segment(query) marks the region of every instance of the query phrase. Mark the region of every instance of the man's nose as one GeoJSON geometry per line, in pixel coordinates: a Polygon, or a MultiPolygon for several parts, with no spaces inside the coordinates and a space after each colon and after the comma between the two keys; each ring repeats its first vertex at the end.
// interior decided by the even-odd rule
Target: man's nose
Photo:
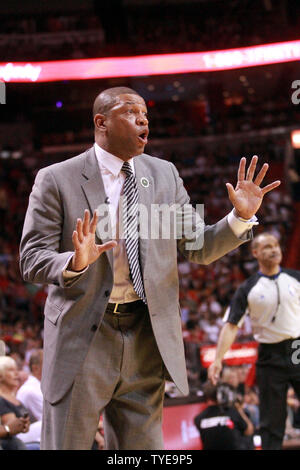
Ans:
{"type": "Polygon", "coordinates": [[[147,117],[143,114],[139,114],[137,117],[137,124],[140,125],[148,125],[148,121],[147,117]]]}

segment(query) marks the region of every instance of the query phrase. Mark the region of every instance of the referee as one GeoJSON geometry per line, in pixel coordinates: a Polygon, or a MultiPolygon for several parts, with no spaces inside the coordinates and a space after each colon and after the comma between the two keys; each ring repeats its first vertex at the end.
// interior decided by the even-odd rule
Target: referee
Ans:
{"type": "Polygon", "coordinates": [[[280,266],[282,255],[281,249],[277,239],[272,234],[262,233],[254,238],[251,246],[253,255],[258,261],[259,271],[246,280],[236,291],[231,304],[225,316],[225,323],[220,333],[214,362],[210,366],[208,370],[208,378],[216,385],[222,369],[222,359],[234,341],[245,316],[249,314],[252,326],[254,338],[259,344],[256,371],[257,384],[259,389],[260,409],[260,429],[262,441],[262,449],[267,450],[277,450],[281,448],[284,435],[287,412],[287,390],[291,384],[300,400],[300,364],[299,355],[300,341],[296,341],[300,336],[300,271],[285,269],[280,266]]]}

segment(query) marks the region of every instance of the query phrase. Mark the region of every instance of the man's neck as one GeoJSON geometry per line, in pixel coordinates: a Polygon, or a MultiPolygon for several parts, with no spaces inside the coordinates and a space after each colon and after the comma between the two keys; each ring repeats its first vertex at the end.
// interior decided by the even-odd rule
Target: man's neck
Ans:
{"type": "Polygon", "coordinates": [[[273,276],[279,273],[280,271],[280,265],[277,264],[275,265],[268,266],[264,265],[259,265],[259,269],[261,273],[267,276],[273,276]]]}
{"type": "Polygon", "coordinates": [[[106,142],[100,142],[99,140],[95,140],[96,144],[103,150],[104,150],[108,153],[124,161],[127,161],[134,157],[122,154],[115,149],[110,148],[107,144],[106,142]]]}

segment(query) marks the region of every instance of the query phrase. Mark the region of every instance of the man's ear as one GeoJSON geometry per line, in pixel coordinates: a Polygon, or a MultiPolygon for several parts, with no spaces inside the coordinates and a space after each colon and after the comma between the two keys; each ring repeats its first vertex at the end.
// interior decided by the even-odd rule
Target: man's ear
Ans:
{"type": "Polygon", "coordinates": [[[253,257],[257,259],[257,250],[256,249],[252,249],[252,253],[253,257]]]}
{"type": "Polygon", "coordinates": [[[94,121],[95,129],[102,130],[106,130],[106,126],[105,122],[106,118],[103,114],[97,113],[94,117],[94,121]]]}

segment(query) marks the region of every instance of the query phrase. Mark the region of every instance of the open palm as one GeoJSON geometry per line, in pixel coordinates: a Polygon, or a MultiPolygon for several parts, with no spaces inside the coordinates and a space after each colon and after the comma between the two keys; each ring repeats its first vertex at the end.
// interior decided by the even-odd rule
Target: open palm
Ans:
{"type": "Polygon", "coordinates": [[[226,183],[229,198],[235,209],[238,216],[248,220],[257,212],[262,202],[264,195],[277,187],[282,183],[278,180],[262,188],[260,186],[267,172],[269,165],[265,163],[253,181],[254,174],[256,169],[258,158],[257,156],[253,156],[246,175],[245,176],[246,164],[246,158],[243,157],[240,161],[238,172],[238,180],[235,189],[230,183],[226,183]]]}
{"type": "Polygon", "coordinates": [[[91,221],[90,218],[89,211],[85,210],[83,219],[77,219],[76,230],[74,230],[72,238],[75,252],[71,262],[71,268],[75,271],[80,271],[97,260],[102,253],[117,246],[117,242],[113,240],[100,245],[95,243],[95,235],[98,218],[96,210],[91,221]]]}

